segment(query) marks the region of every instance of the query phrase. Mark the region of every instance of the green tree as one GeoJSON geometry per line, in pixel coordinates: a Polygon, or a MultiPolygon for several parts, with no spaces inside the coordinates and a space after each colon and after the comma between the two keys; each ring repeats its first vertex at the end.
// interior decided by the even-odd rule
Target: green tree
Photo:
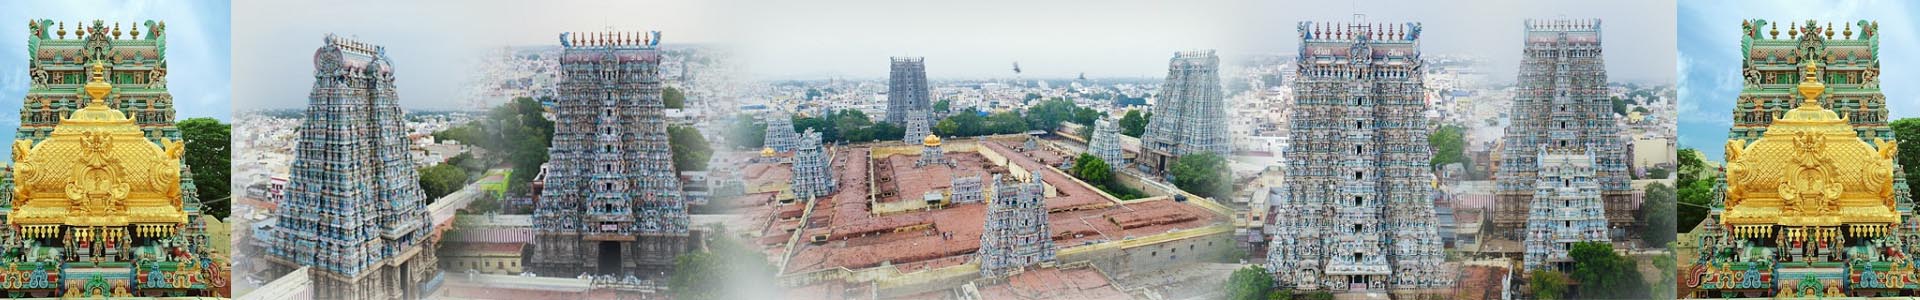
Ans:
{"type": "MultiPolygon", "coordinates": [[[[1676,258],[1671,252],[1668,252],[1654,256],[1652,262],[1659,271],[1660,281],[1650,288],[1652,288],[1650,296],[1655,299],[1674,299],[1676,295],[1677,283],[1676,273],[1677,269],[1676,258]]],[[[1669,244],[1667,248],[1672,249],[1673,247],[1669,244]]]]}
{"type": "Polygon", "coordinates": [[[1437,167],[1453,163],[1463,163],[1467,161],[1464,151],[1465,147],[1464,129],[1455,125],[1443,125],[1432,134],[1428,136],[1429,145],[1434,153],[1430,160],[1430,167],[1437,167]]]}
{"type": "Polygon", "coordinates": [[[1897,145],[1896,161],[1904,170],[1911,191],[1920,196],[1920,118],[1902,118],[1894,121],[1889,124],[1894,134],[1897,145]]]}
{"type": "Polygon", "coordinates": [[[1611,101],[1613,112],[1619,115],[1626,115],[1628,104],[1627,102],[1618,97],[1611,97],[1611,101]]]}
{"type": "Polygon", "coordinates": [[[545,108],[533,98],[521,97],[490,110],[485,116],[465,124],[434,133],[436,139],[454,141],[486,150],[502,158],[511,166],[515,174],[530,174],[522,176],[511,176],[509,180],[509,193],[522,194],[530,190],[531,174],[537,174],[540,166],[546,162],[553,130],[553,122],[544,117],[545,108]]]}
{"type": "Polygon", "coordinates": [[[1273,285],[1273,279],[1261,265],[1250,265],[1232,272],[1227,282],[1226,290],[1227,294],[1226,300],[1260,300],[1267,299],[1273,285]]]}
{"type": "Polygon", "coordinates": [[[1306,295],[1305,300],[1333,300],[1334,298],[1333,294],[1329,291],[1325,290],[1318,290],[1306,295]]]}
{"type": "Polygon", "coordinates": [[[735,149],[756,149],[764,147],[764,140],[767,129],[767,125],[755,121],[752,117],[742,114],[734,116],[734,121],[729,125],[726,135],[727,145],[735,149]]]}
{"type": "Polygon", "coordinates": [[[1173,176],[1173,182],[1178,188],[1203,197],[1216,198],[1227,196],[1231,189],[1231,181],[1227,162],[1222,156],[1212,153],[1188,154],[1179,158],[1169,171],[1173,176]]]}
{"type": "Polygon", "coordinates": [[[1146,126],[1149,121],[1152,114],[1149,112],[1143,114],[1140,110],[1128,110],[1117,123],[1121,128],[1121,134],[1133,137],[1140,137],[1144,132],[1146,126]]]}
{"type": "Polygon", "coordinates": [[[685,96],[682,91],[677,88],[669,86],[664,88],[662,91],[662,97],[665,108],[674,109],[684,108],[685,104],[685,96]]]}
{"type": "Polygon", "coordinates": [[[430,201],[436,201],[443,197],[464,187],[469,179],[469,175],[459,167],[447,164],[440,164],[420,169],[419,184],[430,201]]]}
{"type": "Polygon", "coordinates": [[[1294,299],[1294,291],[1290,289],[1282,289],[1267,294],[1267,300],[1290,300],[1294,299]]]}
{"type": "Polygon", "coordinates": [[[1569,251],[1569,255],[1574,261],[1573,268],[1570,274],[1573,280],[1580,283],[1577,289],[1578,295],[1583,298],[1606,299],[1646,299],[1650,291],[1641,276],[1634,261],[1614,252],[1610,244],[1606,242],[1576,242],[1569,251]]]}
{"type": "Polygon", "coordinates": [[[792,122],[796,132],[805,132],[808,128],[822,135],[820,139],[824,142],[829,143],[842,140],[838,129],[835,124],[830,118],[808,117],[795,117],[792,122]]]}
{"type": "Polygon", "coordinates": [[[678,125],[670,125],[668,129],[669,137],[669,143],[672,153],[672,158],[675,169],[681,171],[699,171],[706,170],[708,161],[712,154],[711,146],[698,130],[691,127],[678,125]]]}
{"type": "Polygon", "coordinates": [[[1676,193],[1675,189],[1659,182],[1647,184],[1641,211],[1638,211],[1642,226],[1641,237],[1646,244],[1653,245],[1665,245],[1675,239],[1675,209],[1676,193]]]}
{"type": "Polygon", "coordinates": [[[1705,218],[1713,198],[1713,177],[1717,176],[1706,165],[1699,155],[1697,150],[1689,148],[1682,148],[1677,151],[1677,157],[1679,161],[1676,184],[1676,197],[1679,204],[1676,208],[1676,228],[1680,233],[1689,231],[1705,218]]]}
{"type": "Polygon", "coordinates": [[[1100,158],[1090,154],[1083,153],[1075,159],[1074,165],[1070,171],[1077,177],[1084,181],[1097,186],[1104,186],[1112,184],[1112,172],[1107,164],[1100,158]]]}
{"type": "MultiPolygon", "coordinates": [[[[211,118],[191,118],[175,124],[180,131],[186,153],[184,161],[191,171],[197,195],[200,200],[209,202],[230,197],[230,160],[231,156],[230,125],[211,118]]],[[[224,204],[207,205],[208,214],[224,220],[229,216],[229,205],[224,204]]]]}
{"type": "Polygon", "coordinates": [[[1567,290],[1568,280],[1567,275],[1558,271],[1548,270],[1534,271],[1529,281],[1528,287],[1530,291],[1536,299],[1545,300],[1552,300],[1565,299],[1565,294],[1567,290]]]}
{"type": "Polygon", "coordinates": [[[987,123],[991,134],[1008,134],[1024,132],[1031,128],[1025,119],[1016,111],[1003,111],[990,115],[987,119],[987,123]]]}
{"type": "Polygon", "coordinates": [[[764,256],[748,247],[722,229],[708,231],[713,233],[705,252],[695,252],[678,255],[675,260],[675,271],[668,279],[668,291],[673,299],[692,300],[736,299],[775,299],[778,292],[765,288],[775,286],[772,275],[776,272],[764,256]]]}
{"type": "Polygon", "coordinates": [[[939,113],[949,112],[951,108],[951,99],[942,99],[933,104],[932,108],[934,112],[941,112],[939,113]]]}

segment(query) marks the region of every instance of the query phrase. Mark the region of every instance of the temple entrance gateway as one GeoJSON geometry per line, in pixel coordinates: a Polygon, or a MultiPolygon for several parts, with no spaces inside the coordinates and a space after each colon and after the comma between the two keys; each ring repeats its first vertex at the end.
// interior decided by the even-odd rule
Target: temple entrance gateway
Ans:
{"type": "Polygon", "coordinates": [[[620,274],[621,268],[621,248],[619,242],[611,241],[602,241],[598,243],[598,274],[620,274]]]}

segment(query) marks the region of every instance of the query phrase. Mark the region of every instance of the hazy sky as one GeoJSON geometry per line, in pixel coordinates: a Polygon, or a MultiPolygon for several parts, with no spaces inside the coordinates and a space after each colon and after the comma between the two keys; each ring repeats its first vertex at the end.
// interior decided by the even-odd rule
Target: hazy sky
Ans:
{"type": "Polygon", "coordinates": [[[834,1],[829,5],[808,1],[780,1],[728,9],[742,24],[742,49],[746,67],[758,78],[880,78],[888,73],[888,56],[925,56],[930,78],[1011,77],[1010,64],[1019,61],[1028,77],[1070,77],[1084,71],[1091,77],[1164,77],[1168,58],[1177,50],[1216,49],[1227,58],[1270,53],[1293,53],[1298,45],[1296,25],[1299,21],[1351,21],[1355,13],[1368,14],[1370,22],[1424,22],[1423,47],[1431,53],[1479,54],[1488,60],[1491,76],[1509,80],[1518,69],[1522,21],[1527,18],[1596,17],[1605,19],[1609,68],[1616,80],[1673,80],[1672,1],[1497,1],[1464,4],[1453,1],[1372,1],[1345,3],[1285,1],[1043,1],[973,1],[951,2],[909,1],[834,1]]]}
{"type": "Polygon", "coordinates": [[[1194,49],[1225,49],[1249,39],[1240,21],[1247,13],[1240,2],[1214,1],[986,1],[765,1],[728,9],[729,19],[742,29],[739,51],[749,77],[758,79],[883,78],[888,74],[890,56],[923,56],[930,78],[1012,77],[1011,65],[1018,60],[1026,77],[1070,78],[1084,72],[1090,77],[1164,77],[1169,57],[1176,51],[1194,49]]]}
{"type": "Polygon", "coordinates": [[[1299,1],[1263,1],[1255,7],[1246,9],[1264,15],[1247,23],[1258,29],[1253,50],[1295,53],[1299,44],[1297,29],[1298,21],[1335,22],[1351,22],[1355,14],[1365,14],[1368,23],[1422,22],[1421,48],[1428,54],[1471,54],[1485,60],[1485,70],[1494,80],[1511,81],[1517,74],[1522,52],[1523,24],[1526,19],[1545,19],[1566,18],[1579,19],[1600,18],[1602,22],[1602,43],[1610,79],[1616,81],[1659,82],[1671,83],[1674,78],[1673,1],[1649,0],[1612,1],[1541,1],[1494,0],[1490,1],[1355,1],[1306,5],[1299,1]]]}
{"type": "Polygon", "coordinates": [[[701,1],[404,1],[348,0],[340,1],[243,1],[235,6],[237,25],[233,30],[234,49],[244,49],[233,56],[235,77],[233,92],[243,100],[235,104],[236,111],[269,108],[305,108],[313,80],[313,55],[329,32],[384,46],[394,65],[401,105],[410,109],[466,109],[466,87],[481,56],[505,46],[557,45],[560,31],[601,31],[609,29],[628,31],[661,30],[663,44],[724,42],[727,28],[707,24],[720,19],[701,1]]]}
{"type": "Polygon", "coordinates": [[[165,21],[169,90],[175,101],[177,118],[212,117],[225,121],[229,119],[232,95],[229,86],[231,66],[226,58],[231,51],[228,30],[231,15],[226,1],[21,1],[8,3],[0,11],[0,114],[9,117],[0,117],[0,133],[10,137],[19,124],[18,112],[28,87],[26,47],[29,20],[48,19],[65,23],[70,34],[78,27],[77,22],[100,20],[110,23],[143,23],[147,20],[165,21]]]}
{"type": "MultiPolygon", "coordinates": [[[[1679,91],[1680,146],[1696,148],[1715,160],[1720,160],[1729,128],[1732,124],[1731,111],[1742,84],[1739,50],[1742,20],[1758,18],[1778,23],[1802,22],[1811,18],[1824,23],[1831,21],[1835,26],[1863,19],[1880,22],[1883,35],[1880,39],[1883,90],[1892,118],[1914,117],[1920,106],[1920,92],[1907,83],[1920,79],[1920,58],[1910,54],[1920,52],[1920,26],[1909,17],[1920,13],[1920,7],[1905,1],[1713,1],[1688,0],[1680,1],[1678,14],[1681,87],[1679,91]]],[[[1781,24],[1784,38],[1787,24],[1781,24]]]]}

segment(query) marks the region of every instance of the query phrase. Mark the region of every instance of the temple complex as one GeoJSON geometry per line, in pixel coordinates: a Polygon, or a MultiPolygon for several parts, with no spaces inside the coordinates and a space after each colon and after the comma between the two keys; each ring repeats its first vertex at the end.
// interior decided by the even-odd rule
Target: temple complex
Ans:
{"type": "Polygon", "coordinates": [[[299,136],[284,202],[276,212],[279,219],[266,252],[280,274],[309,266],[316,299],[413,299],[424,295],[422,284],[438,274],[433,246],[436,239],[426,208],[429,201],[418,184],[419,176],[410,157],[392,64],[382,46],[328,34],[314,56],[314,83],[299,136]]]}
{"type": "Polygon", "coordinates": [[[1427,136],[1429,132],[1422,89],[1424,68],[1419,46],[1420,24],[1338,24],[1303,22],[1297,27],[1303,44],[1298,55],[1290,128],[1293,139],[1284,155],[1288,183],[1280,208],[1300,212],[1276,219],[1266,267],[1281,287],[1301,290],[1373,291],[1451,287],[1453,275],[1442,269],[1444,256],[1433,205],[1427,136]]]}
{"type": "MultiPolygon", "coordinates": [[[[892,124],[907,124],[911,116],[925,114],[933,110],[923,57],[892,57],[891,61],[885,121],[892,124]]],[[[907,141],[911,142],[913,138],[909,137],[907,141]]],[[[913,127],[906,127],[911,132],[913,127]]]]}
{"type": "MultiPolygon", "coordinates": [[[[1529,230],[1533,218],[1556,218],[1538,213],[1558,211],[1562,208],[1533,209],[1531,205],[1561,203],[1554,201],[1536,201],[1538,179],[1547,167],[1542,160],[1551,155],[1591,155],[1587,158],[1559,157],[1571,160],[1591,160],[1589,178],[1599,186],[1598,200],[1604,204],[1605,225],[1614,228],[1633,228],[1634,224],[1632,189],[1627,150],[1613,111],[1601,41],[1601,21],[1597,19],[1572,20],[1528,20],[1525,24],[1524,57],[1517,77],[1519,81],[1510,112],[1512,123],[1505,128],[1498,170],[1495,175],[1497,197],[1493,218],[1494,232],[1503,236],[1528,241],[1539,237],[1529,230]]],[[[1605,235],[1584,240],[1607,241],[1605,235]]],[[[1530,248],[1526,251],[1546,250],[1530,248]]]]}
{"type": "MultiPolygon", "coordinates": [[[[172,137],[149,137],[137,118],[110,106],[108,99],[121,100],[122,95],[104,58],[96,56],[81,62],[90,67],[75,72],[85,83],[54,83],[58,87],[79,90],[86,99],[81,107],[59,116],[45,132],[19,134],[13,145],[10,192],[6,203],[0,204],[0,217],[6,224],[0,235],[0,298],[49,297],[75,298],[221,296],[216,288],[225,286],[227,261],[215,258],[201,219],[204,207],[191,194],[192,184],[182,184],[184,143],[172,137]]],[[[93,30],[105,30],[96,21],[93,30]]]]}
{"type": "Polygon", "coordinates": [[[1230,154],[1227,121],[1228,116],[1219,79],[1219,59],[1212,50],[1180,51],[1169,60],[1169,71],[1156,102],[1152,107],[1152,116],[1141,138],[1141,155],[1136,162],[1148,172],[1158,174],[1166,171],[1181,157],[1189,154],[1210,153],[1223,156],[1230,154]]]}
{"type": "Polygon", "coordinates": [[[571,32],[558,35],[561,43],[559,95],[553,109],[555,125],[544,184],[535,213],[535,240],[525,266],[533,273],[566,276],[575,274],[661,276],[672,269],[674,258],[687,250],[690,243],[686,202],[671,158],[660,76],[659,31],[647,32],[571,32]]]}
{"type": "MultiPolygon", "coordinates": [[[[1872,74],[1878,63],[1872,52],[1855,52],[1839,49],[1820,50],[1821,45],[1850,44],[1872,39],[1878,27],[1860,20],[1861,35],[1855,37],[1850,26],[1839,40],[1833,40],[1832,27],[1811,22],[1790,27],[1802,48],[1780,51],[1750,52],[1747,74],[1777,74],[1778,60],[1796,59],[1801,79],[1791,88],[1797,107],[1771,115],[1734,114],[1737,121],[1726,144],[1726,175],[1717,180],[1716,196],[1704,224],[1697,230],[1698,258],[1680,275],[1684,298],[1765,297],[1883,297],[1920,295],[1920,276],[1914,269],[1915,240],[1920,240],[1920,222],[1915,222],[1911,197],[1895,158],[1898,148],[1874,122],[1855,119],[1886,115],[1884,107],[1860,107],[1862,99],[1882,99],[1872,74]]],[[[1751,77],[1740,98],[1743,109],[1751,97],[1773,97],[1771,90],[1782,90],[1780,81],[1767,77],[1756,86],[1751,77]]],[[[1746,21],[1746,42],[1758,46],[1765,21],[1746,21]]]]}

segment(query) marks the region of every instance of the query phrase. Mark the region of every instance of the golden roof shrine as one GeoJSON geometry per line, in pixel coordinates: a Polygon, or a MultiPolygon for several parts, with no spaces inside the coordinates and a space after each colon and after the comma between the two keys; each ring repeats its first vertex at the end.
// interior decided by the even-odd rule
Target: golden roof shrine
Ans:
{"type": "Polygon", "coordinates": [[[15,184],[12,191],[14,210],[7,223],[20,229],[30,238],[59,237],[62,226],[115,228],[106,230],[76,230],[76,234],[131,235],[145,237],[162,237],[171,235],[189,220],[181,202],[181,158],[184,144],[176,140],[161,138],[159,145],[146,138],[136,121],[119,110],[109,108],[103,99],[113,92],[113,86],[105,81],[103,67],[97,63],[91,66],[91,79],[83,88],[91,100],[86,106],[61,119],[49,137],[37,143],[24,139],[15,141],[13,155],[15,184]],[[116,229],[131,226],[135,232],[129,233],[116,229]]]}
{"type": "MultiPolygon", "coordinates": [[[[1895,209],[1895,194],[1892,175],[1896,147],[1894,143],[1876,138],[1873,144],[1861,141],[1847,119],[1821,106],[1818,102],[1826,87],[1818,81],[1816,65],[1809,63],[1797,91],[1805,97],[1802,104],[1772,122],[1762,137],[1748,144],[1734,138],[1727,143],[1727,186],[1725,202],[1726,210],[1720,221],[1740,236],[1763,237],[1772,234],[1771,226],[1804,227],[1833,227],[1848,226],[1848,232],[1855,236],[1878,236],[1886,234],[1887,225],[1900,223],[1900,215],[1895,209]]],[[[1811,230],[1789,229],[1787,235],[1832,234],[1836,228],[1811,230]]]]}

